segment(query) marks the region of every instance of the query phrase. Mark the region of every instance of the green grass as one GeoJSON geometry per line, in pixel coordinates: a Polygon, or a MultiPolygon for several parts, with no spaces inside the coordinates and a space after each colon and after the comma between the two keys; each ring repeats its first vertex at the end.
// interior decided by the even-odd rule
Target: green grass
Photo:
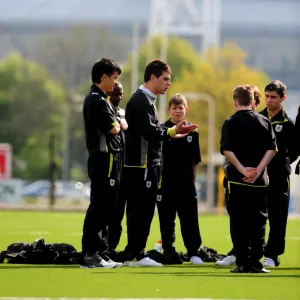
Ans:
{"type": "MultiPolygon", "coordinates": [[[[203,266],[192,266],[187,263],[180,266],[165,266],[161,268],[134,268],[124,267],[120,269],[105,270],[101,269],[81,269],[77,266],[45,266],[0,264],[0,297],[68,297],[145,298],[211,298],[234,299],[300,299],[300,220],[291,220],[288,223],[286,246],[286,252],[281,258],[282,262],[279,268],[273,269],[270,274],[233,274],[229,272],[230,268],[217,268],[213,263],[208,263],[203,266]]],[[[11,243],[19,241],[33,242],[36,238],[43,236],[47,242],[63,242],[70,243],[80,251],[81,231],[84,213],[32,212],[9,212],[1,211],[0,216],[0,249],[4,250],[11,243]]],[[[199,221],[203,240],[203,244],[215,249],[220,253],[225,253],[232,247],[229,235],[229,221],[227,216],[220,217],[216,216],[199,215],[199,221]]],[[[152,226],[147,249],[152,249],[159,236],[159,229],[158,218],[155,217],[152,226]]],[[[177,225],[177,234],[178,238],[176,242],[177,250],[184,251],[183,243],[180,235],[180,229],[177,225]]],[[[124,248],[126,241],[126,234],[123,234],[120,249],[124,248]]]]}

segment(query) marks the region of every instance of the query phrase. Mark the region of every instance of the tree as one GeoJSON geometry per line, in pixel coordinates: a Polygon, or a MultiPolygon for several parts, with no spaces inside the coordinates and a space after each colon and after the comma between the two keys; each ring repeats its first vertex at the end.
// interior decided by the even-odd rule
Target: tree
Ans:
{"type": "Polygon", "coordinates": [[[41,153],[48,152],[48,139],[51,132],[56,134],[59,137],[61,133],[62,106],[65,95],[63,90],[58,82],[51,80],[46,70],[34,62],[23,58],[19,53],[11,53],[0,61],[0,142],[10,143],[13,146],[15,166],[14,171],[14,176],[18,175],[28,179],[44,178],[47,170],[48,159],[41,153]]]}
{"type": "MultiPolygon", "coordinates": [[[[76,25],[64,30],[54,30],[40,39],[37,51],[37,60],[48,69],[51,75],[62,83],[66,94],[65,103],[69,112],[70,119],[68,121],[69,125],[67,129],[68,142],[63,150],[65,154],[64,161],[66,162],[65,169],[67,173],[63,173],[68,177],[73,174],[78,174],[86,165],[86,156],[82,154],[85,148],[84,133],[83,129],[82,116],[74,112],[72,100],[75,92],[79,91],[80,86],[89,79],[92,66],[95,62],[103,57],[108,57],[118,61],[122,61],[126,59],[127,54],[124,50],[125,46],[123,38],[114,34],[102,25],[98,26],[90,26],[76,25]],[[76,165],[77,172],[72,169],[76,165]]],[[[88,84],[84,94],[90,85],[90,80],[88,80],[88,84]]]]}
{"type": "Polygon", "coordinates": [[[54,30],[40,39],[37,51],[37,58],[39,63],[47,68],[52,76],[62,82],[66,90],[70,91],[84,83],[90,76],[91,67],[95,62],[103,57],[108,57],[118,61],[122,61],[126,59],[127,54],[124,50],[124,39],[112,33],[105,26],[89,26],[77,25],[65,30],[54,30]]]}
{"type": "MultiPolygon", "coordinates": [[[[218,147],[220,140],[221,127],[225,119],[234,113],[232,101],[232,91],[235,86],[241,84],[256,84],[262,91],[268,79],[264,73],[258,70],[253,69],[245,64],[246,54],[234,44],[229,43],[220,48],[213,48],[209,49],[197,66],[195,70],[184,72],[180,78],[171,86],[168,96],[178,92],[182,93],[186,92],[207,93],[215,99],[216,107],[215,117],[216,117],[215,144],[214,151],[219,151],[218,147]]],[[[206,161],[207,155],[208,113],[208,108],[207,103],[200,101],[188,101],[189,110],[187,114],[187,119],[191,122],[199,124],[200,144],[203,157],[206,161]]]]}
{"type": "MultiPolygon", "coordinates": [[[[183,73],[187,71],[194,71],[199,63],[200,57],[190,44],[185,40],[174,36],[173,38],[172,36],[168,38],[167,57],[167,63],[171,66],[172,72],[172,82],[176,82],[176,81],[181,75],[183,73]]],[[[125,64],[123,68],[123,71],[120,77],[120,81],[122,82],[124,89],[124,99],[126,102],[129,98],[131,93],[131,83],[132,61],[133,57],[131,56],[125,64]]],[[[144,42],[140,47],[138,54],[138,64],[139,68],[138,73],[139,84],[143,83],[144,70],[149,61],[148,62],[149,54],[149,42],[144,42]]],[[[160,57],[160,48],[163,37],[157,36],[151,38],[152,51],[151,59],[155,59],[160,57]]]]}

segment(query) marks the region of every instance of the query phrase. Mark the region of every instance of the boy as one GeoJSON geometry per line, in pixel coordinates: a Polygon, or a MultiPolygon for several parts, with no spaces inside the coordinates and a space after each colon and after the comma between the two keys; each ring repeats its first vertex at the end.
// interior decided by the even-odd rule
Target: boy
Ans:
{"type": "Polygon", "coordinates": [[[123,150],[119,135],[120,131],[127,129],[127,125],[123,120],[118,121],[115,111],[112,106],[107,100],[107,92],[112,91],[118,77],[121,73],[120,67],[111,59],[104,58],[94,64],[91,72],[93,83],[89,92],[84,101],[83,108],[83,114],[86,142],[86,146],[89,153],[88,162],[88,174],[91,181],[90,204],[87,210],[83,226],[82,247],[82,251],[84,258],[84,262],[80,267],[89,268],[110,268],[121,267],[122,263],[117,263],[107,256],[108,246],[107,235],[107,228],[115,209],[119,183],[120,162],[123,150]]]}
{"type": "Polygon", "coordinates": [[[236,113],[224,122],[222,129],[220,152],[226,157],[229,162],[226,166],[225,171],[228,195],[227,209],[230,217],[231,229],[231,236],[236,254],[236,261],[237,267],[231,270],[231,272],[238,273],[265,273],[270,271],[265,270],[259,261],[263,255],[264,237],[267,215],[266,202],[267,190],[266,188],[268,183],[265,169],[275,154],[276,150],[275,136],[270,121],[266,118],[253,112],[252,107],[254,100],[254,90],[248,85],[240,85],[235,88],[233,92],[233,99],[236,113]]]}
{"type": "Polygon", "coordinates": [[[278,148],[278,152],[267,168],[270,181],[268,189],[268,200],[267,205],[269,224],[270,228],[268,240],[265,249],[263,265],[267,267],[277,267],[280,263],[279,256],[283,254],[285,250],[285,240],[290,194],[290,184],[291,164],[296,160],[298,155],[297,150],[297,139],[295,126],[293,121],[287,114],[282,105],[286,99],[286,95],[287,89],[284,83],[278,80],[273,80],[264,88],[266,108],[259,113],[268,118],[272,124],[273,129],[275,134],[278,148]]]}
{"type": "MultiPolygon", "coordinates": [[[[174,244],[175,240],[175,224],[176,212],[178,214],[180,221],[183,240],[189,257],[192,264],[202,264],[203,262],[198,255],[198,251],[201,244],[201,239],[198,221],[198,216],[197,197],[195,187],[195,183],[198,165],[201,160],[199,144],[198,131],[193,131],[186,135],[186,137],[179,139],[174,139],[170,138],[163,141],[162,171],[157,198],[157,203],[159,216],[162,245],[166,259],[172,263],[181,263],[179,257],[175,250],[174,244]]],[[[169,120],[162,124],[162,128],[170,128],[183,121],[187,110],[187,102],[183,95],[179,94],[175,94],[169,101],[169,110],[171,117],[169,120]]]]}
{"type": "MultiPolygon", "coordinates": [[[[221,266],[226,266],[235,265],[236,262],[235,249],[233,248],[229,251],[226,257],[222,260],[218,260],[216,263],[216,265],[221,266]]],[[[256,111],[257,106],[260,104],[261,100],[261,93],[259,89],[256,85],[248,85],[253,89],[254,93],[254,101],[252,105],[252,110],[255,111],[256,111]]],[[[228,191],[226,190],[227,188],[226,176],[224,179],[225,197],[227,200],[228,191]]],[[[230,226],[232,225],[231,223],[230,226]]]]}

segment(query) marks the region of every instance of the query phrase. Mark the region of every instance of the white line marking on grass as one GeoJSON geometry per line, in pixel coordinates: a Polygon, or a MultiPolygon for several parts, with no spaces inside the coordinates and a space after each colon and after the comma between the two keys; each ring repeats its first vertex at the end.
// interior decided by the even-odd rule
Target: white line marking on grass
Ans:
{"type": "Polygon", "coordinates": [[[293,236],[289,237],[286,237],[286,239],[291,240],[300,240],[300,236],[293,236]]]}
{"type": "Polygon", "coordinates": [[[1,234],[6,235],[40,235],[38,236],[45,235],[53,235],[53,233],[47,232],[40,232],[34,231],[30,232],[26,231],[13,231],[9,232],[4,232],[1,234]]]}
{"type": "Polygon", "coordinates": [[[29,232],[30,235],[40,236],[47,235],[52,235],[52,233],[48,232],[34,231],[33,232],[29,232]]]}

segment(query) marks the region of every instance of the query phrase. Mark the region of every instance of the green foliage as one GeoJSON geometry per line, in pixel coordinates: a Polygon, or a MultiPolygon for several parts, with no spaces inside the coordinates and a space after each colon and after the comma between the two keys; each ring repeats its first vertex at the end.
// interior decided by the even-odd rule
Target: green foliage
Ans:
{"type": "Polygon", "coordinates": [[[92,28],[81,24],[72,26],[66,30],[53,30],[40,39],[36,50],[39,63],[47,68],[53,77],[61,81],[66,88],[71,89],[75,89],[86,81],[90,76],[92,66],[95,62],[103,57],[108,57],[116,59],[126,59],[127,54],[124,50],[124,39],[112,32],[104,26],[95,24],[92,28]]]}
{"type": "MultiPolygon", "coordinates": [[[[167,61],[170,66],[172,70],[172,81],[175,82],[180,77],[183,72],[188,71],[195,71],[200,60],[199,56],[193,48],[186,40],[176,37],[168,37],[167,57],[167,61]]],[[[160,57],[160,49],[162,40],[162,36],[156,36],[150,39],[151,42],[145,41],[140,47],[138,55],[138,62],[139,70],[138,74],[139,84],[143,84],[143,80],[144,70],[146,66],[152,59],[156,59],[160,57]]],[[[132,55],[124,66],[123,71],[120,77],[120,80],[123,85],[124,89],[124,103],[128,100],[131,94],[131,81],[132,55]]]]}
{"type": "MultiPolygon", "coordinates": [[[[60,140],[65,93],[58,82],[51,80],[46,70],[33,61],[27,60],[18,53],[11,53],[0,61],[0,128],[3,129],[0,133],[0,142],[12,144],[13,149],[15,166],[13,176],[20,176],[24,179],[39,179],[47,177],[48,171],[49,156],[48,149],[49,138],[51,133],[56,134],[58,141],[60,140]],[[18,162],[24,162],[20,168],[18,162]]],[[[59,142],[57,144],[59,148],[59,142]]]]}
{"type": "MultiPolygon", "coordinates": [[[[252,84],[257,85],[262,91],[268,79],[264,73],[258,70],[253,69],[245,64],[246,53],[230,42],[220,49],[212,48],[208,50],[203,60],[198,63],[197,68],[193,71],[185,71],[182,75],[171,87],[168,96],[178,92],[183,93],[187,92],[204,93],[212,96],[215,100],[216,107],[215,116],[216,120],[215,139],[215,151],[219,151],[218,147],[219,145],[221,129],[224,120],[234,113],[232,98],[232,92],[234,87],[241,84],[252,84]]],[[[205,161],[207,154],[208,116],[208,103],[201,101],[190,101],[187,98],[189,110],[185,118],[190,122],[199,124],[199,130],[201,150],[205,161]]],[[[260,109],[263,105],[261,103],[260,109]]]]}

